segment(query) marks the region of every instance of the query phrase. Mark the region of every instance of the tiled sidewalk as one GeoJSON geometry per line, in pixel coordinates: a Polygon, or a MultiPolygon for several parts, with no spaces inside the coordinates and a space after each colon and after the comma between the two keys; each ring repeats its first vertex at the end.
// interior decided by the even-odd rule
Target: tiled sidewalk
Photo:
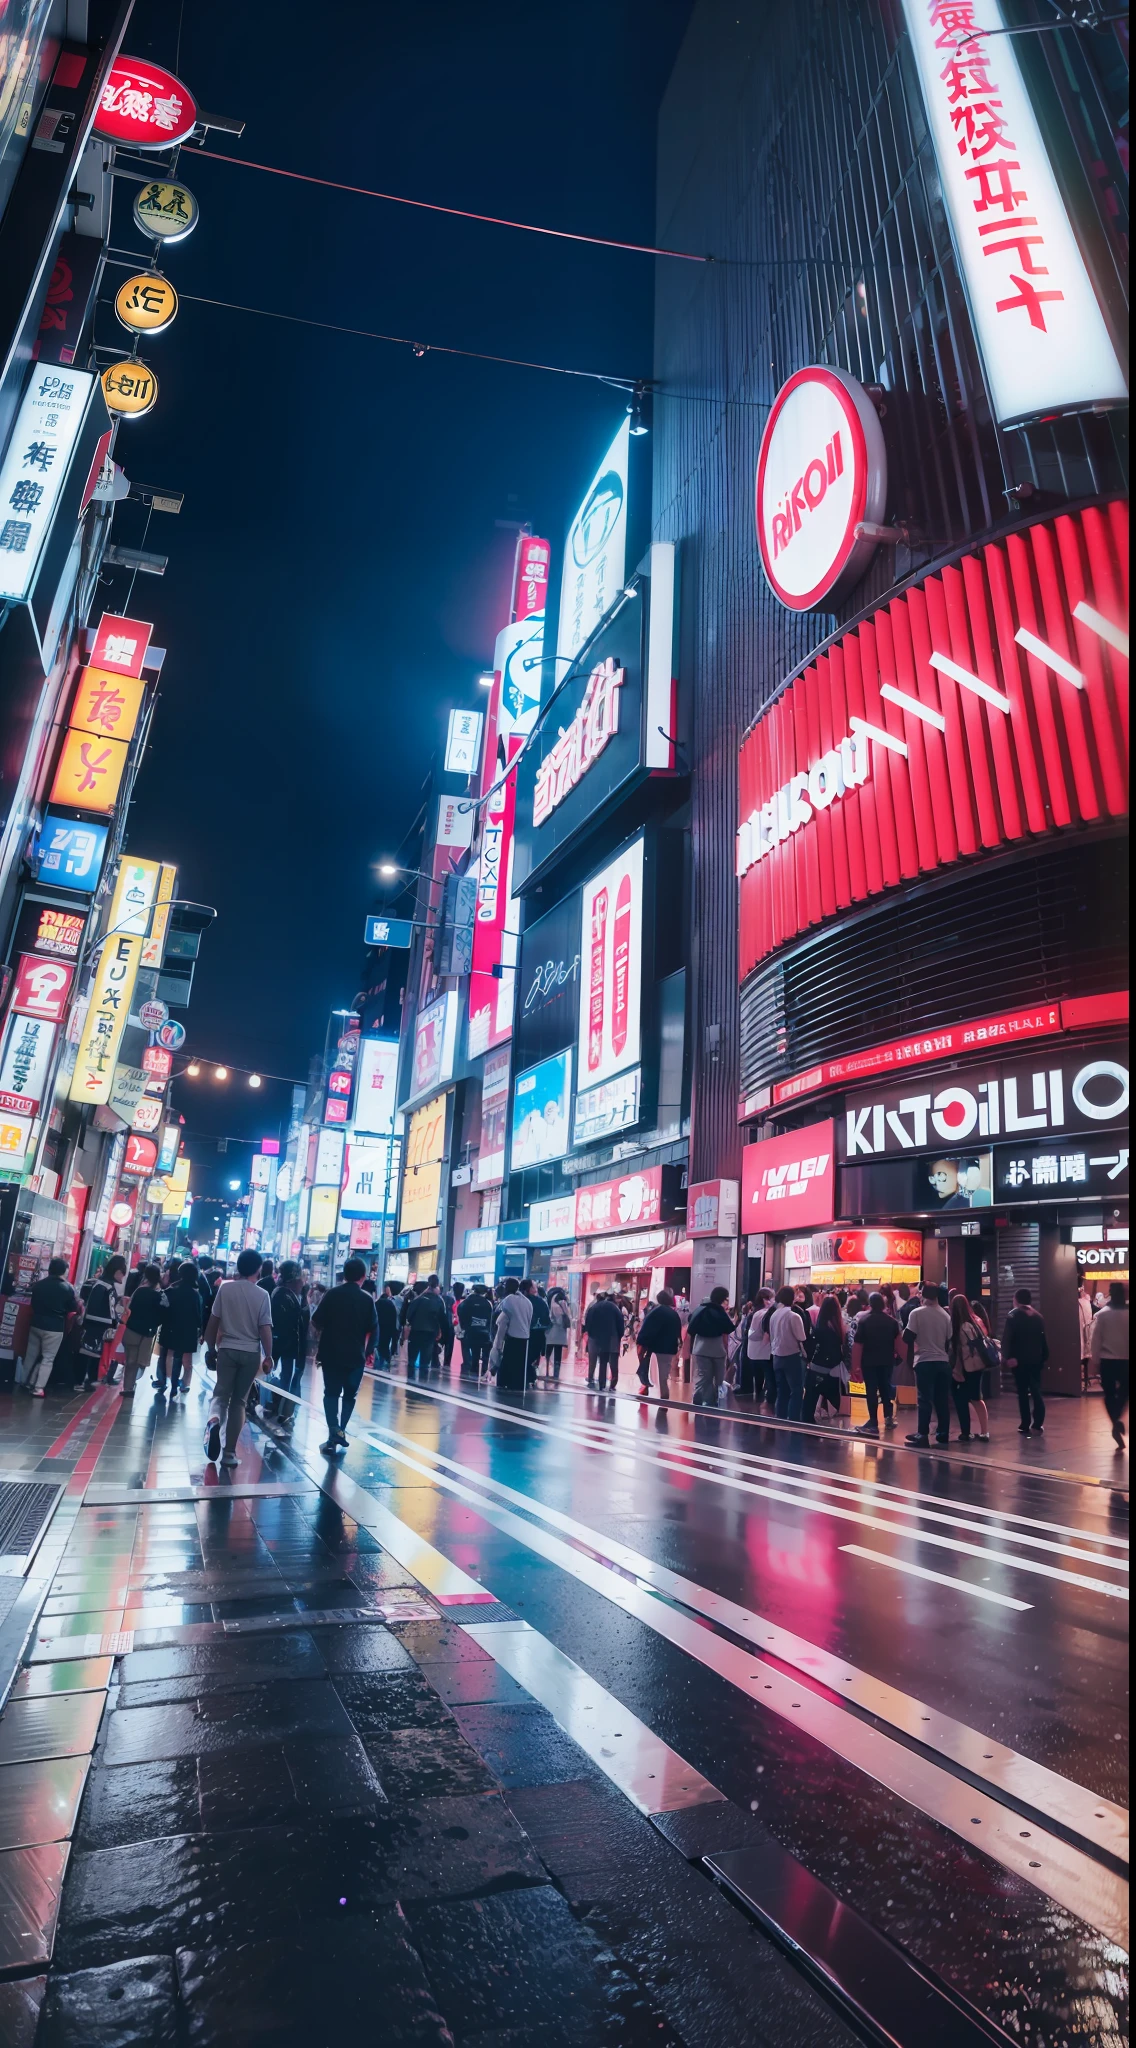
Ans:
{"type": "MultiPolygon", "coordinates": [[[[79,1488],[47,1600],[0,1726],[0,2037],[6,2048],[227,2048],[456,2043],[459,2048],[629,2048],[730,2043],[846,2044],[849,2034],[775,1950],[601,1774],[546,1713],[370,1536],[296,1471],[276,1492],[79,1507],[79,1488]]],[[[133,1478],[148,1487],[191,1480],[184,1446],[200,1426],[195,1405],[181,1428],[172,1423],[133,1478]]],[[[132,1452],[115,1431],[106,1446],[110,1480],[125,1479],[132,1452]]],[[[504,1610],[479,1606],[477,1623],[511,1619],[504,1610]]]]}

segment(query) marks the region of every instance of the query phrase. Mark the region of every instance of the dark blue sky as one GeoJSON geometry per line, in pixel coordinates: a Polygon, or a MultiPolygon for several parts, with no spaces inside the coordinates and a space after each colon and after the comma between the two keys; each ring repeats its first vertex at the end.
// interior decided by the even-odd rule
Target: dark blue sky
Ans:
{"type": "MultiPolygon", "coordinates": [[[[188,1016],[191,1050],[303,1077],[329,1011],[356,991],[373,862],[405,833],[449,704],[469,700],[503,618],[512,541],[493,522],[527,518],[555,544],[623,409],[620,395],[595,384],[390,347],[189,302],[189,293],[479,350],[631,376],[650,373],[653,260],[429,215],[198,159],[187,147],[180,168],[202,207],[196,234],[168,254],[167,270],[184,297],[176,326],[143,350],[161,378],[156,412],[120,435],[116,454],[133,479],[185,490],[182,516],[152,519],[147,543],[171,557],[165,580],[139,578],[133,601],[170,653],[130,825],[131,850],[178,861],[180,893],[215,905],[188,1016]]],[[[631,240],[653,240],[655,112],[690,9],[684,0],[588,0],[569,9],[422,0],[414,7],[185,0],[178,70],[204,109],[246,119],[241,143],[213,135],[209,145],[246,158],[501,215],[631,240]]],[[[275,1124],[285,1097],[210,1090],[208,1111],[196,1111],[184,1082],[176,1100],[196,1129],[241,1132],[275,1124]]],[[[174,66],[180,14],[175,0],[139,0],[125,47],[174,66]]],[[[127,187],[119,185],[113,243],[135,248],[127,187]]],[[[120,542],[139,544],[143,516],[132,506],[115,527],[120,542]]],[[[112,311],[103,309],[98,338],[117,339],[112,311]]],[[[119,609],[127,592],[119,574],[106,601],[119,609]]]]}

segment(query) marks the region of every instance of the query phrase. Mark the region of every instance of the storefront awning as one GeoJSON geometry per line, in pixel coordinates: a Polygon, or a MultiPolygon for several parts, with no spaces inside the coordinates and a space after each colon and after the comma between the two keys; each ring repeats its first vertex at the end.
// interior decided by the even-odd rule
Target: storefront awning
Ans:
{"type": "Polygon", "coordinates": [[[691,1266],[693,1253],[693,1242],[688,1238],[652,1255],[651,1264],[653,1269],[671,1268],[687,1268],[691,1266]]]}

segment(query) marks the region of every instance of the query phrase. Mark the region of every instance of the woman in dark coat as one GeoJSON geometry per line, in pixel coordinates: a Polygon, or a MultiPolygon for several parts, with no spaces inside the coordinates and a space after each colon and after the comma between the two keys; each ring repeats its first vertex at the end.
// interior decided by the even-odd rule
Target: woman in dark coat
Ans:
{"type": "Polygon", "coordinates": [[[196,1267],[189,1261],[178,1266],[175,1283],[168,1289],[168,1307],[159,1331],[160,1350],[154,1386],[164,1393],[168,1368],[171,1399],[180,1391],[188,1391],[191,1381],[193,1358],[201,1339],[201,1300],[196,1267]]]}
{"type": "MultiPolygon", "coordinates": [[[[98,1277],[87,1283],[81,1291],[84,1305],[84,1319],[81,1332],[79,1357],[84,1376],[84,1384],[91,1387],[97,1384],[101,1358],[106,1341],[115,1331],[121,1318],[123,1297],[122,1288],[127,1269],[126,1260],[120,1255],[114,1255],[107,1261],[98,1277]]],[[[114,1375],[112,1366],[108,1371],[108,1384],[114,1375]]]]}

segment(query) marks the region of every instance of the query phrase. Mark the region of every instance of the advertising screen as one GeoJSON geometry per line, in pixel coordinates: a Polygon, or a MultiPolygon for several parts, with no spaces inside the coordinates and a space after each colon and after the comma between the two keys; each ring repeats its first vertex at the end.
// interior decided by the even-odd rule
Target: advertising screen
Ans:
{"type": "Polygon", "coordinates": [[[570,1048],[550,1058],[534,1068],[517,1076],[514,1088],[511,1165],[514,1171],[562,1158],[569,1148],[572,1075],[572,1056],[570,1048]]]}
{"type": "Polygon", "coordinates": [[[644,870],[644,840],[636,839],[583,886],[580,942],[581,972],[577,1083],[580,1089],[590,1088],[639,1062],[644,870]]]}

